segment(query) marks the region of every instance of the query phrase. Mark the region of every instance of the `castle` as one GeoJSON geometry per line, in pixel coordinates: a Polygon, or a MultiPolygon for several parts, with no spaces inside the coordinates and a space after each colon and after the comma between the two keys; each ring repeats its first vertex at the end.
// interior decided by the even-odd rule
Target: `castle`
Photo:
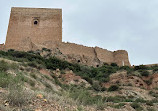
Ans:
{"type": "Polygon", "coordinates": [[[7,35],[5,44],[0,44],[0,50],[4,50],[13,49],[23,51],[28,51],[33,50],[33,51],[44,48],[51,49],[51,51],[52,55],[68,61],[71,62],[79,63],[92,66],[98,66],[103,64],[104,63],[116,63],[120,66],[124,66],[125,65],[130,66],[130,64],[127,51],[123,50],[114,51],[114,52],[104,49],[97,47],[87,47],[85,46],[72,43],[66,43],[62,42],[62,10],[60,9],[38,8],[26,8],[12,7],[10,17],[7,35]]]}

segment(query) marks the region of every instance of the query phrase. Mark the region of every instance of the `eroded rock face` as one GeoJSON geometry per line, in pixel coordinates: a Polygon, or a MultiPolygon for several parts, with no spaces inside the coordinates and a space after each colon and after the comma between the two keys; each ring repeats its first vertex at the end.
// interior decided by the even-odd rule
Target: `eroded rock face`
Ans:
{"type": "Polygon", "coordinates": [[[57,69],[54,74],[55,74],[56,78],[57,76],[61,82],[65,84],[69,84],[70,86],[70,84],[75,85],[84,85],[86,87],[90,87],[91,86],[87,81],[83,79],[79,76],[75,75],[72,70],[66,71],[65,74],[61,74],[60,70],[57,69]]]}
{"type": "Polygon", "coordinates": [[[115,73],[111,75],[110,76],[110,81],[107,83],[103,84],[104,86],[108,88],[110,85],[115,84],[121,85],[124,86],[131,86],[138,87],[146,89],[151,89],[158,88],[158,73],[153,74],[148,76],[149,77],[140,77],[132,75],[128,75],[126,71],[122,71],[115,73]]]}

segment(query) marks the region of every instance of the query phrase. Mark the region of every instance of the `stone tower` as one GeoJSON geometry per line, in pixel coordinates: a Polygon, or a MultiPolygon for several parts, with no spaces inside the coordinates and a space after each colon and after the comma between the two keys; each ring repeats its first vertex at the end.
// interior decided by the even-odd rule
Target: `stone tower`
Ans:
{"type": "Polygon", "coordinates": [[[25,41],[26,43],[28,40],[35,44],[42,44],[46,42],[62,42],[62,10],[60,9],[54,9],[36,8],[18,8],[13,7],[11,10],[10,18],[9,23],[6,41],[5,46],[6,49],[12,49],[21,50],[20,47],[21,45],[25,45],[25,41]]]}

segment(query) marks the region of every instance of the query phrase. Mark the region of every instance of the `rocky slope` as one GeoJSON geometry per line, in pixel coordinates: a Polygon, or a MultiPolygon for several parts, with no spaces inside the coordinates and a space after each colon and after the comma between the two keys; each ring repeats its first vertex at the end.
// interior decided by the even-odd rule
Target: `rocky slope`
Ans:
{"type": "Polygon", "coordinates": [[[8,51],[9,52],[0,51],[0,111],[103,111],[157,111],[158,107],[158,70],[158,66],[147,67],[142,65],[140,66],[130,67],[126,66],[120,67],[113,63],[110,65],[104,63],[104,65],[99,67],[90,67],[77,64],[73,64],[59,59],[48,56],[46,54],[40,55],[34,52],[30,52],[8,51]]]}

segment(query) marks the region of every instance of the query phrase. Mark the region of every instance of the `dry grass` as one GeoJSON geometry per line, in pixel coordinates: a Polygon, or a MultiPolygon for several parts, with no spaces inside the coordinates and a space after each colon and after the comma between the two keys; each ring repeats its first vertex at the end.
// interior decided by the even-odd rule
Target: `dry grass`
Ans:
{"type": "Polygon", "coordinates": [[[11,105],[20,107],[26,105],[30,102],[31,102],[32,99],[34,95],[29,91],[28,91],[24,88],[23,87],[21,84],[14,84],[16,85],[9,86],[8,91],[8,92],[5,96],[6,99],[9,103],[11,105]]]}

